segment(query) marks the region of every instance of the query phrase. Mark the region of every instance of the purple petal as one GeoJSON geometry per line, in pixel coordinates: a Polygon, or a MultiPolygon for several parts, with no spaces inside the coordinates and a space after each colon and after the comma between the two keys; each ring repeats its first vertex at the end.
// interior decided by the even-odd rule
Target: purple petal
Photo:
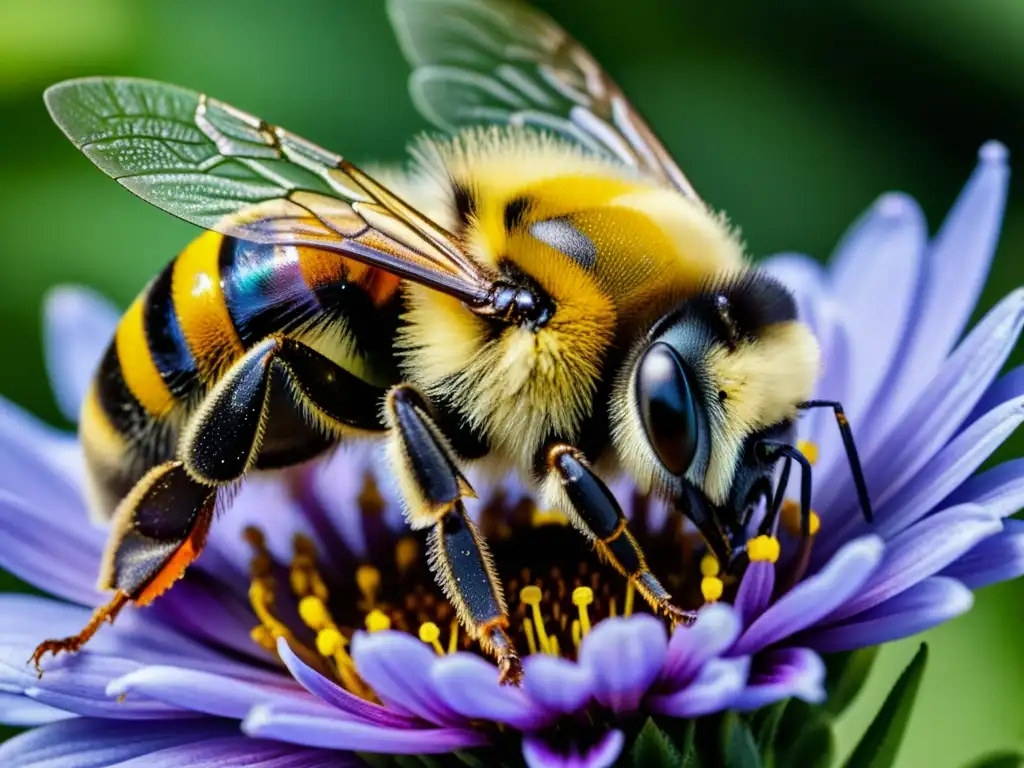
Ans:
{"type": "Polygon", "coordinates": [[[304,711],[291,710],[278,704],[257,706],[243,722],[242,729],[248,736],[269,738],[296,744],[332,749],[395,754],[436,754],[485,745],[489,741],[484,733],[468,729],[441,728],[407,729],[374,726],[336,716],[332,717],[314,716],[304,711]]]}
{"type": "Polygon", "coordinates": [[[523,688],[529,697],[542,708],[560,714],[570,714],[575,713],[587,705],[594,693],[594,686],[592,678],[588,670],[580,665],[563,658],[550,656],[546,654],[532,654],[525,659],[523,688]]]}
{"type": "Polygon", "coordinates": [[[23,733],[0,745],[0,764],[7,768],[105,768],[170,747],[196,743],[237,733],[236,725],[207,719],[184,722],[152,720],[140,727],[140,723],[82,717],[53,724],[23,733]]]}
{"type": "Polygon", "coordinates": [[[932,577],[916,585],[894,598],[858,615],[847,622],[819,630],[814,630],[801,637],[801,642],[823,654],[857,649],[880,644],[922,632],[966,612],[973,605],[973,593],[957,580],[943,577],[932,577]]]}
{"type": "Polygon", "coordinates": [[[825,665],[817,653],[806,648],[784,648],[767,651],[756,656],[748,685],[735,699],[733,708],[743,711],[753,710],[793,696],[814,704],[824,700],[825,665]]]}
{"type": "Polygon", "coordinates": [[[767,561],[751,562],[742,579],[733,604],[734,609],[744,625],[748,625],[761,615],[770,602],[775,583],[775,564],[767,561]]]}
{"type": "MultiPolygon", "coordinates": [[[[1024,290],[1017,290],[1004,299],[974,328],[949,359],[935,378],[919,395],[897,424],[884,438],[884,444],[876,450],[873,444],[861,449],[873,454],[867,461],[865,469],[873,499],[878,507],[893,497],[906,482],[915,475],[956,432],[1003,364],[1018,338],[1024,319],[1024,290]]],[[[820,509],[827,510],[829,520],[848,520],[852,522],[823,530],[831,546],[824,550],[818,549],[816,555],[827,556],[844,539],[858,518],[853,514],[856,500],[849,474],[823,488],[816,503],[820,509]]]]}
{"type": "Polygon", "coordinates": [[[147,666],[111,681],[106,687],[106,695],[126,701],[138,696],[185,710],[226,718],[242,719],[253,706],[280,698],[302,699],[310,702],[319,701],[310,697],[291,680],[282,676],[277,686],[258,685],[227,676],[170,666],[147,666]]]}
{"type": "Polygon", "coordinates": [[[80,408],[95,371],[107,346],[113,338],[119,314],[108,301],[91,290],[75,286],[61,286],[51,290],[45,299],[44,312],[44,348],[47,367],[57,402],[63,414],[73,422],[77,422],[80,408]]]}
{"type": "Polygon", "coordinates": [[[354,755],[342,755],[332,752],[254,739],[238,734],[226,737],[206,740],[197,743],[173,746],[120,763],[117,768],[210,768],[355,768],[366,765],[354,755]]]}
{"type": "Polygon", "coordinates": [[[579,664],[590,671],[593,681],[595,698],[602,704],[618,712],[635,710],[660,672],[667,654],[667,640],[665,626],[660,620],[644,613],[635,616],[606,619],[598,623],[584,639],[579,652],[579,664]]]}
{"type": "MultiPolygon", "coordinates": [[[[52,427],[16,405],[0,397],[0,455],[7,456],[9,452],[23,451],[33,454],[56,474],[63,477],[74,488],[80,487],[84,471],[83,459],[79,443],[75,435],[52,427]]],[[[0,478],[0,489],[6,486],[0,478]]],[[[8,474],[1,477],[5,479],[13,476],[8,474]]]]}
{"type": "Polygon", "coordinates": [[[659,682],[669,691],[679,688],[690,682],[709,660],[719,655],[729,648],[740,634],[741,622],[735,611],[728,604],[718,603],[702,608],[695,623],[688,628],[678,624],[669,640],[668,651],[659,682]]]}
{"type": "Polygon", "coordinates": [[[979,508],[968,504],[938,513],[913,526],[888,542],[882,562],[861,591],[828,617],[828,622],[833,623],[851,617],[888,600],[942,570],[982,540],[999,532],[1002,528],[1000,521],[979,508]]]}
{"type": "Polygon", "coordinates": [[[981,398],[975,410],[969,418],[968,422],[972,421],[1009,400],[1014,399],[1024,394],[1024,364],[1001,376],[989,388],[981,398]]]}
{"type": "Polygon", "coordinates": [[[820,331],[817,305],[821,298],[828,294],[827,287],[828,278],[824,270],[817,261],[801,254],[784,253],[771,256],[761,263],[760,268],[781,282],[790,289],[797,303],[798,317],[809,324],[816,333],[820,331]]]}
{"type": "Polygon", "coordinates": [[[753,623],[730,651],[732,656],[752,654],[819,621],[857,594],[882,561],[885,545],[879,537],[868,536],[850,542],[837,553],[822,571],[804,580],[783,596],[753,623]]]}
{"type": "Polygon", "coordinates": [[[908,483],[879,512],[875,530],[880,535],[889,539],[923,517],[961,484],[1009,437],[1024,420],[1024,395],[999,406],[972,423],[946,446],[908,483]]]}
{"type": "Polygon", "coordinates": [[[441,658],[435,664],[431,675],[434,682],[434,687],[446,705],[467,719],[498,722],[522,731],[537,730],[551,724],[557,717],[557,713],[541,708],[523,691],[517,688],[499,684],[496,666],[477,656],[466,653],[456,653],[441,658]]]}
{"type": "Polygon", "coordinates": [[[359,674],[388,708],[440,725],[462,725],[466,721],[441,700],[431,677],[432,669],[438,658],[434,651],[421,641],[405,633],[394,631],[383,631],[374,633],[356,632],[352,642],[352,656],[359,674]]]}
{"type": "Polygon", "coordinates": [[[608,768],[614,764],[620,755],[624,745],[624,734],[618,730],[609,730],[596,745],[587,750],[581,755],[574,745],[568,754],[557,750],[540,736],[526,735],[523,741],[523,757],[528,768],[608,768]]]}
{"type": "Polygon", "coordinates": [[[1012,580],[1024,574],[1024,521],[1009,519],[1004,521],[1004,529],[996,535],[984,540],[942,572],[943,576],[954,578],[973,590],[995,583],[1012,580]]]}
{"type": "Polygon", "coordinates": [[[898,354],[901,364],[882,391],[891,406],[888,412],[895,416],[918,397],[931,377],[943,366],[943,361],[960,336],[973,310],[986,277],[997,242],[1005,204],[1009,173],[1006,148],[996,142],[988,142],[979,151],[979,163],[931,244],[924,262],[924,272],[906,337],[898,354]]]}
{"type": "Polygon", "coordinates": [[[1024,458],[1008,461],[969,479],[945,501],[949,505],[971,503],[984,508],[988,512],[997,517],[1008,517],[1024,507],[1024,458]]]}
{"type": "Polygon", "coordinates": [[[844,406],[855,423],[888,372],[904,332],[919,280],[927,233],[924,216],[918,204],[909,196],[897,193],[883,194],[844,237],[831,260],[831,285],[844,306],[844,321],[850,332],[852,362],[851,369],[851,389],[844,406]],[[886,302],[876,301],[879,284],[886,287],[886,302]]]}
{"type": "Polygon", "coordinates": [[[16,693],[0,693],[0,723],[11,726],[37,726],[59,721],[75,716],[71,713],[45,705],[16,693]]]}
{"type": "Polygon", "coordinates": [[[649,696],[646,702],[647,708],[656,713],[679,718],[697,717],[730,708],[735,698],[744,688],[747,681],[750,664],[749,656],[729,659],[712,659],[704,665],[693,680],[685,687],[671,694],[649,696]]]}
{"type": "Polygon", "coordinates": [[[394,728],[410,728],[423,726],[421,720],[394,712],[386,708],[368,701],[349,692],[308,666],[293,652],[285,639],[280,637],[276,646],[280,657],[296,680],[309,692],[346,714],[372,725],[394,728]]]}

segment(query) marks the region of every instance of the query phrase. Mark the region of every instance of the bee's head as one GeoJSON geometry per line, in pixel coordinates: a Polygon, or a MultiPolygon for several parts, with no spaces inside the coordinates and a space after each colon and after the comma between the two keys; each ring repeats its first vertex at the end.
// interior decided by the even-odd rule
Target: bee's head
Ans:
{"type": "Polygon", "coordinates": [[[740,472],[750,437],[789,423],[795,417],[798,404],[811,397],[818,375],[819,356],[817,344],[808,327],[796,321],[796,305],[787,290],[765,274],[753,272],[713,285],[689,299],[660,320],[635,347],[618,382],[613,433],[620,460],[640,486],[679,498],[688,489],[697,489],[716,507],[728,509],[744,504],[755,479],[740,472]]]}

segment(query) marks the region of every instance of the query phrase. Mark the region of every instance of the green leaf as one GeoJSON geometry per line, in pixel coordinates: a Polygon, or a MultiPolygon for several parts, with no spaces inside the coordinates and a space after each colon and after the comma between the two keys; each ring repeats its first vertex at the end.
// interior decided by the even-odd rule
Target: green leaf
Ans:
{"type": "Polygon", "coordinates": [[[759,751],[766,763],[771,763],[777,734],[789,701],[785,700],[757,711],[751,718],[751,726],[759,751]]]}
{"type": "Polygon", "coordinates": [[[645,768],[649,766],[653,768],[676,768],[684,763],[683,758],[668,736],[652,719],[649,717],[635,740],[630,753],[632,764],[636,768],[645,768]]]}
{"type": "Polygon", "coordinates": [[[827,674],[825,686],[827,693],[827,699],[823,706],[831,714],[838,717],[854,700],[864,684],[877,656],[879,646],[874,646],[847,653],[836,654],[826,657],[827,674]]]}
{"type": "Polygon", "coordinates": [[[894,764],[909,718],[924,671],[927,659],[927,645],[923,643],[914,658],[899,678],[846,764],[846,768],[888,768],[894,764]]]}
{"type": "Polygon", "coordinates": [[[986,755],[970,763],[967,768],[1024,768],[1024,755],[1018,752],[1006,751],[986,755]]]}
{"type": "Polygon", "coordinates": [[[725,768],[762,768],[763,764],[753,735],[748,724],[735,713],[730,711],[723,719],[721,732],[722,742],[722,749],[725,768]]]}
{"type": "Polygon", "coordinates": [[[787,750],[784,757],[778,761],[778,765],[787,768],[791,766],[802,768],[828,768],[832,763],[834,752],[834,733],[828,717],[822,717],[813,722],[810,726],[802,731],[798,739],[787,750]]]}

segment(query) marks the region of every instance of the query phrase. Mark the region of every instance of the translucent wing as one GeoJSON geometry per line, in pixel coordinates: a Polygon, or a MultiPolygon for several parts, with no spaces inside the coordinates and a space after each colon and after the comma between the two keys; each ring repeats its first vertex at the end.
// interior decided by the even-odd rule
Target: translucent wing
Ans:
{"type": "Polygon", "coordinates": [[[184,88],[146,80],[118,78],[91,78],[63,82],[48,89],[44,98],[54,120],[78,148],[100,168],[138,196],[160,208],[204,228],[255,242],[310,246],[333,251],[449,293],[473,304],[486,298],[491,282],[461,251],[450,234],[402,201],[346,160],[284,130],[216,100],[184,88]]]}
{"type": "Polygon", "coordinates": [[[554,132],[595,152],[613,156],[675,186],[682,193],[699,203],[696,192],[654,133],[592,56],[546,15],[515,0],[388,0],[388,11],[400,45],[414,69],[409,86],[416,107],[428,120],[448,132],[472,124],[495,123],[532,126],[554,132]]]}

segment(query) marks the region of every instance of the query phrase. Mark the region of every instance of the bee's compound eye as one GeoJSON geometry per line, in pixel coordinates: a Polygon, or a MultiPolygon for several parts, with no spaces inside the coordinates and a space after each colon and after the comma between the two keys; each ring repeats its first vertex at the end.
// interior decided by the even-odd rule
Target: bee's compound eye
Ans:
{"type": "Polygon", "coordinates": [[[686,370],[677,354],[667,343],[657,342],[646,351],[640,363],[636,379],[636,395],[648,440],[664,467],[673,475],[682,476],[688,469],[697,451],[699,435],[696,407],[696,394],[686,370]]]}

